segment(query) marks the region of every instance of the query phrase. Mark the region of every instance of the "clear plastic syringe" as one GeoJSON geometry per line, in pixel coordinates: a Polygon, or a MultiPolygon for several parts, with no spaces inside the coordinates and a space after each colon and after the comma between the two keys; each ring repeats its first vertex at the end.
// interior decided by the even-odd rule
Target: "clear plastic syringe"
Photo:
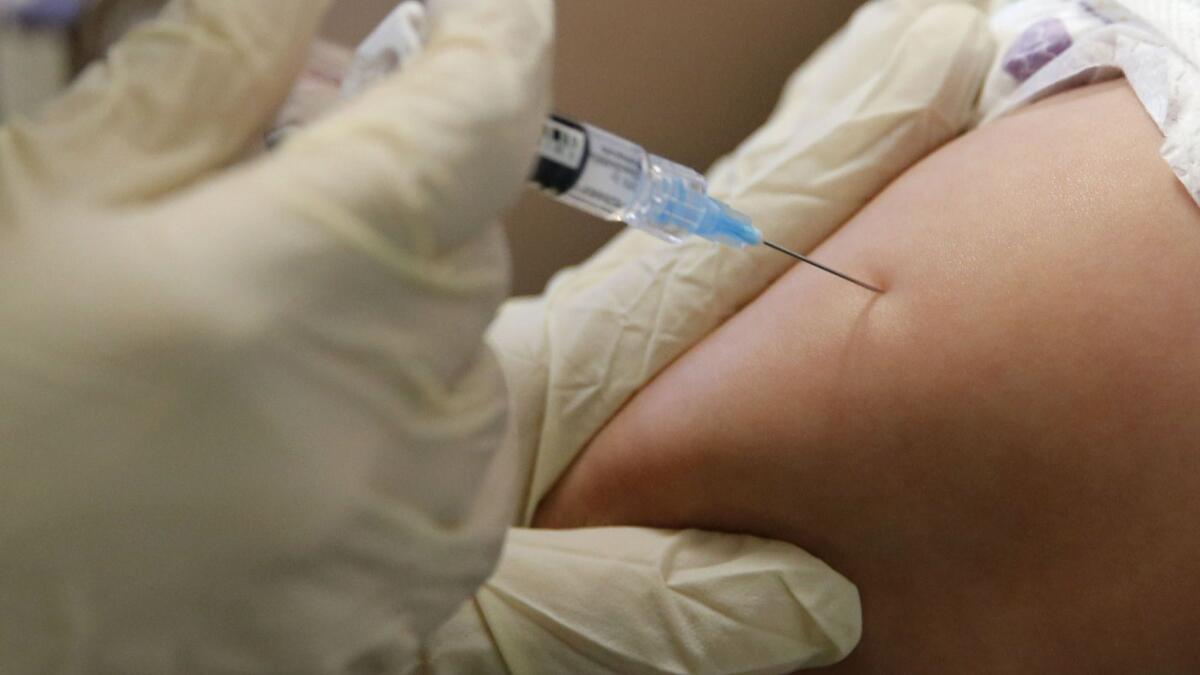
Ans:
{"type": "Polygon", "coordinates": [[[531,180],[559,201],[602,219],[621,222],[673,243],[692,235],[737,248],[765,245],[875,292],[881,290],[763,239],[760,231],[752,225],[750,218],[707,194],[706,180],[694,170],[645,151],[641,146],[598,128],[553,115],[546,122],[540,144],[538,162],[531,180]]]}

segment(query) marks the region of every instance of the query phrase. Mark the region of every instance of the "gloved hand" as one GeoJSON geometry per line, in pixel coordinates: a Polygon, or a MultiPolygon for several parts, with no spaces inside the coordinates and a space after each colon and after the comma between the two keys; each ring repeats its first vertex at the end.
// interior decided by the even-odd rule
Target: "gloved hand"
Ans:
{"type": "MultiPolygon", "coordinates": [[[[856,645],[861,627],[857,590],[845,578],[795,546],[745,536],[614,528],[568,531],[514,530],[498,571],[432,642],[428,661],[435,672],[710,673],[781,673],[840,660],[856,645]]],[[[965,129],[993,51],[985,17],[971,4],[930,0],[878,0],[859,11],[852,22],[791,79],[773,119],[711,172],[711,192],[749,215],[769,239],[799,250],[810,250],[902,171],[965,129]]],[[[736,251],[699,241],[674,246],[628,231],[579,268],[559,275],[540,298],[509,302],[490,334],[512,389],[522,452],[533,467],[523,520],[529,523],[545,494],[588,441],[638,388],[757,294],[792,263],[772,251],[736,251]]]]}
{"type": "Polygon", "coordinates": [[[369,672],[406,663],[419,638],[444,620],[493,568],[505,526],[511,522],[516,463],[498,450],[506,432],[506,398],[498,366],[481,338],[507,288],[507,264],[495,217],[514,199],[525,179],[546,110],[552,26],[550,0],[446,0],[432,3],[430,42],[411,67],[259,161],[230,169],[278,109],[328,3],[324,0],[181,0],[131,35],[44,114],[0,130],[0,560],[0,672],[176,673],[369,672]]]}

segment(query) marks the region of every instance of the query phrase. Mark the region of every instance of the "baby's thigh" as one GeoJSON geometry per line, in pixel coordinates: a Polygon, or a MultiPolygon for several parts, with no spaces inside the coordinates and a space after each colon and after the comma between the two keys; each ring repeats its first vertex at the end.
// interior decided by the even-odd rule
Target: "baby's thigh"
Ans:
{"type": "MultiPolygon", "coordinates": [[[[847,356],[837,377],[848,380],[822,449],[793,444],[796,455],[819,454],[813,478],[834,483],[820,498],[843,506],[818,512],[849,533],[841,536],[796,511],[790,539],[831,545],[853,580],[857,573],[869,611],[873,595],[881,624],[930,649],[1010,666],[1019,650],[1029,667],[1052,672],[1189,671],[1200,666],[1200,646],[1189,637],[1200,627],[1200,580],[1187,571],[1200,565],[1200,415],[1195,414],[1200,389],[1200,211],[1157,152],[1162,139],[1127,85],[1117,81],[1049,99],[947,147],[898,181],[825,245],[820,253],[841,267],[868,260],[890,293],[860,315],[837,349],[847,356]],[[932,636],[956,635],[951,644],[934,646],[932,636]]],[[[773,287],[758,311],[779,312],[803,286],[800,271],[773,287]]],[[[865,640],[861,661],[868,661],[882,630],[865,640]]],[[[787,389],[769,392],[778,402],[787,389]]]]}
{"type": "MultiPolygon", "coordinates": [[[[1150,648],[1149,641],[1196,621],[1198,582],[1187,570],[1200,568],[1200,542],[1193,530],[1200,513],[1200,415],[1193,414],[1200,395],[1200,212],[1157,153],[1161,137],[1124,83],[1114,82],[1060,95],[965,136],[906,173],[814,253],[816,258],[887,288],[877,297],[811,268],[799,266],[647,386],[607,425],[543,506],[544,522],[560,525],[613,523],[723,528],[788,539],[821,555],[861,586],[867,615],[862,658],[888,651],[880,636],[905,646],[918,671],[922,649],[988,655],[944,637],[987,630],[1002,661],[1019,642],[1031,658],[1074,657],[1085,642],[1092,657],[1121,648],[1150,648]],[[1152,605],[1157,622],[1123,620],[1152,605]]],[[[1181,656],[1193,641],[1181,639],[1152,647],[1163,659],[1181,656]]]]}

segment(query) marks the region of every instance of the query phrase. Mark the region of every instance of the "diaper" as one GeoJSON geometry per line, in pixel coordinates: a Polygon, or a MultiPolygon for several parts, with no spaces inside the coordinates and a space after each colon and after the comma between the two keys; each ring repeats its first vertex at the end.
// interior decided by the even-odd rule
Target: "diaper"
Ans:
{"type": "Polygon", "coordinates": [[[981,93],[978,123],[983,125],[1021,106],[1076,86],[1124,76],[1165,139],[1159,152],[1196,201],[1200,205],[1200,3],[1195,0],[995,0],[990,24],[998,46],[997,56],[981,93]]]}

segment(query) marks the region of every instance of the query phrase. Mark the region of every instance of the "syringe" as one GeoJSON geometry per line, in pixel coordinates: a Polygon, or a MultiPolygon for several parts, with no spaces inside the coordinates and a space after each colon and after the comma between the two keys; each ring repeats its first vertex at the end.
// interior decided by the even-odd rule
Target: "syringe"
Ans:
{"type": "Polygon", "coordinates": [[[532,180],[558,201],[603,219],[621,222],[673,243],[692,235],[737,248],[765,245],[877,293],[881,290],[763,239],[762,233],[752,225],[750,218],[707,194],[707,181],[698,173],[682,165],[646,152],[641,146],[598,128],[553,114],[545,124],[539,150],[539,158],[532,180]]]}

